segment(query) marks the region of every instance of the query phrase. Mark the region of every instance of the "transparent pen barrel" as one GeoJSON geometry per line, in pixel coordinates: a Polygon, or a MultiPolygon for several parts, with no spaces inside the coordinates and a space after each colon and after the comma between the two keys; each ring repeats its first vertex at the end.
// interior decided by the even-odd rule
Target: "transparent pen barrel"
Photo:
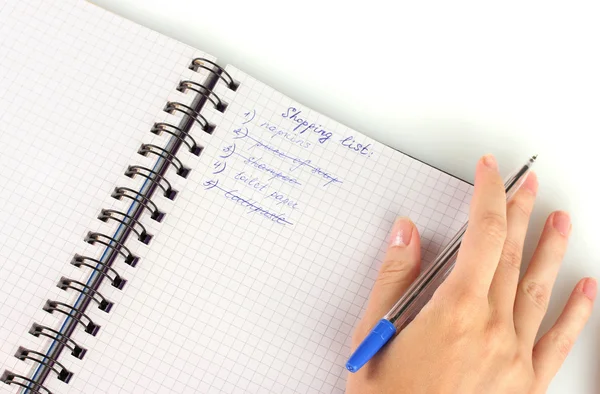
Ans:
{"type": "MultiPolygon", "coordinates": [[[[468,224],[466,222],[455,236],[442,251],[436,259],[413,283],[406,292],[404,296],[396,303],[384,318],[391,322],[396,328],[398,332],[408,325],[428,303],[436,291],[453,269],[455,265],[458,252],[462,238],[466,231],[468,224]]],[[[536,157],[535,155],[523,166],[517,171],[505,179],[505,185],[507,201],[511,200],[515,193],[522,185],[536,157]]]]}
{"type": "Polygon", "coordinates": [[[454,253],[447,263],[431,276],[428,282],[423,285],[421,292],[419,292],[417,296],[413,298],[408,297],[399,303],[395,316],[389,316],[388,318],[394,325],[398,332],[405,328],[418,314],[430,300],[436,291],[453,269],[456,261],[457,253],[454,253]]]}
{"type": "Polygon", "coordinates": [[[393,323],[398,332],[414,319],[419,312],[427,303],[454,267],[462,237],[466,231],[467,223],[464,225],[441,252],[436,259],[413,283],[405,293],[403,297],[394,305],[390,311],[384,318],[393,323]]]}

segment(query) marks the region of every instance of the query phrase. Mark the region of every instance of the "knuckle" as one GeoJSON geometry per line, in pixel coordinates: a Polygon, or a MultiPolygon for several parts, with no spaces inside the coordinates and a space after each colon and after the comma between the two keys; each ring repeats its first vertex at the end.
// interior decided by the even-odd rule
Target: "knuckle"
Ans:
{"type": "Polygon", "coordinates": [[[567,335],[563,332],[559,331],[555,331],[551,333],[550,338],[552,345],[556,350],[559,355],[562,359],[566,358],[570,352],[574,343],[573,339],[572,339],[567,335]]]}
{"type": "Polygon", "coordinates": [[[481,309],[477,300],[472,296],[468,294],[464,294],[456,297],[453,301],[451,306],[444,308],[444,319],[446,322],[449,329],[448,332],[454,339],[465,337],[470,332],[478,327],[479,316],[481,316],[481,309]]]}
{"type": "Polygon", "coordinates": [[[545,312],[549,299],[549,291],[547,287],[537,282],[533,281],[524,281],[521,287],[523,291],[533,304],[541,311],[545,312]]]}
{"type": "Polygon", "coordinates": [[[507,238],[505,241],[502,253],[501,262],[506,265],[519,271],[520,271],[521,262],[522,256],[522,251],[523,245],[511,238],[507,238]]]}
{"type": "Polygon", "coordinates": [[[508,204],[508,210],[515,211],[519,214],[523,216],[528,218],[531,214],[532,210],[532,204],[531,204],[527,201],[517,196],[517,197],[512,199],[508,204]]]}
{"type": "Polygon", "coordinates": [[[485,212],[480,219],[481,231],[491,239],[497,242],[504,242],[506,236],[507,230],[507,226],[506,219],[504,215],[500,213],[491,211],[485,212]]]}
{"type": "Polygon", "coordinates": [[[393,285],[404,282],[413,278],[417,274],[418,264],[412,264],[406,261],[397,259],[389,259],[384,261],[380,269],[376,282],[382,285],[393,285]]]}
{"type": "Polygon", "coordinates": [[[453,297],[453,301],[454,309],[460,313],[471,314],[483,312],[483,307],[488,306],[488,302],[487,295],[483,298],[479,296],[474,292],[468,289],[463,289],[456,292],[453,297]]]}
{"type": "Polygon", "coordinates": [[[468,337],[470,330],[471,332],[474,328],[472,323],[468,316],[462,315],[460,316],[454,316],[447,325],[447,330],[445,334],[448,342],[453,343],[461,342],[463,339],[468,337]]]}
{"type": "Polygon", "coordinates": [[[506,319],[492,318],[488,322],[485,331],[485,336],[484,336],[487,349],[498,355],[500,357],[509,358],[516,354],[515,347],[516,339],[516,335],[511,325],[507,323],[506,319]]]}

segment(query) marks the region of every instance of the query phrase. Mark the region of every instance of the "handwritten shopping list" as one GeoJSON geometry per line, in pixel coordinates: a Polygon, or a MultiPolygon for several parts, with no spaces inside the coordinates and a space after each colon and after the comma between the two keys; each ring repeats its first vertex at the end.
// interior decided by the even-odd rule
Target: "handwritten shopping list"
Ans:
{"type": "Polygon", "coordinates": [[[240,123],[230,130],[224,145],[219,150],[212,163],[212,174],[202,183],[206,190],[214,190],[227,200],[244,208],[247,214],[257,215],[284,226],[293,226],[295,216],[301,214],[304,207],[301,199],[308,187],[311,187],[311,197],[320,190],[329,192],[343,184],[344,180],[335,173],[335,165],[325,162],[323,152],[331,151],[339,149],[346,150],[366,160],[372,157],[375,153],[371,144],[365,144],[356,140],[354,136],[337,136],[318,123],[312,122],[304,116],[303,111],[294,107],[284,107],[274,121],[262,119],[259,113],[254,109],[243,111],[240,123]],[[314,154],[318,147],[320,155],[314,154]]]}

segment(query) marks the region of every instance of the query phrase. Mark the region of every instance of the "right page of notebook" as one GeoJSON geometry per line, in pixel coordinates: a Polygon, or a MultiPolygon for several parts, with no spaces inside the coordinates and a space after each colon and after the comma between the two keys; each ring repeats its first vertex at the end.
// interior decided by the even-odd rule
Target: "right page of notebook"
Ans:
{"type": "MultiPolygon", "coordinates": [[[[97,358],[112,358],[104,362],[118,377],[101,385],[109,392],[124,392],[126,387],[150,393],[177,392],[225,393],[343,393],[351,334],[365,307],[387,244],[388,233],[397,216],[408,216],[416,223],[421,235],[424,264],[429,263],[466,220],[472,186],[364,136],[296,102],[233,67],[226,68],[241,85],[234,93],[219,82],[215,91],[229,105],[214,134],[204,139],[206,144],[198,168],[194,169],[146,256],[137,279],[145,278],[143,285],[132,283],[115,314],[121,318],[107,348],[97,358]]],[[[202,113],[210,119],[210,109],[202,113]]]]}

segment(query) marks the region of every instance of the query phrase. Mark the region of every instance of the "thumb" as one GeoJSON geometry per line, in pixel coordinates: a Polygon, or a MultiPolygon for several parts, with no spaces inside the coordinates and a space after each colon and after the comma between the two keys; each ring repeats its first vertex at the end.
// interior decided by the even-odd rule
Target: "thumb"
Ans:
{"type": "Polygon", "coordinates": [[[363,326],[366,330],[370,330],[389,310],[399,299],[419,274],[420,264],[420,238],[417,228],[410,219],[403,217],[396,220],[392,228],[388,249],[373,288],[363,320],[363,326]]]}

